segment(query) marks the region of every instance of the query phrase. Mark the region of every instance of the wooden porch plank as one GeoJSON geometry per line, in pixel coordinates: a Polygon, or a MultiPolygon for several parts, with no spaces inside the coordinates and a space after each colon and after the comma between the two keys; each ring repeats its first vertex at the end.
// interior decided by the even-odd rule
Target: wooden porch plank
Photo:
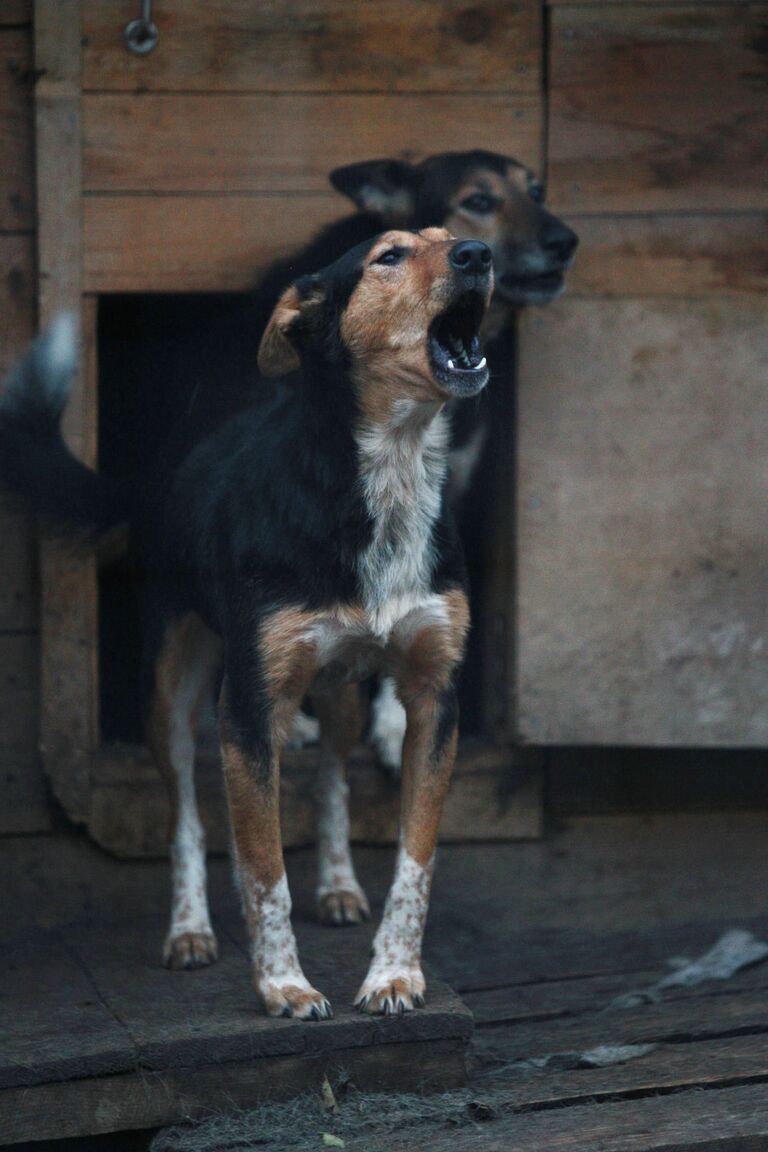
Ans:
{"type": "Polygon", "coordinates": [[[326,192],[329,171],[338,165],[384,154],[410,159],[462,146],[483,147],[515,155],[535,168],[539,166],[541,143],[541,105],[537,97],[496,95],[318,95],[294,93],[272,95],[120,94],[83,94],[83,188],[89,193],[170,192],[326,192]]]}
{"type": "Polygon", "coordinates": [[[101,90],[270,91],[366,91],[372,89],[410,91],[538,91],[540,73],[541,9],[535,0],[506,5],[481,0],[468,8],[465,0],[387,0],[374,4],[349,4],[339,0],[283,0],[280,6],[252,4],[252,0],[187,0],[180,9],[159,4],[153,17],[161,35],[156,49],[145,58],[127,53],[121,35],[131,11],[123,0],[86,0],[83,5],[84,61],[84,88],[101,90]]]}

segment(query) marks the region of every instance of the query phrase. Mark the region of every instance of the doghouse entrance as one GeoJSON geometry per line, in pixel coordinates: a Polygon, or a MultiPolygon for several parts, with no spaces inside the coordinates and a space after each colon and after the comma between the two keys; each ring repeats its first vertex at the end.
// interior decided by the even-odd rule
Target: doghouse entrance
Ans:
{"type": "MultiPolygon", "coordinates": [[[[246,401],[249,389],[258,387],[252,301],[247,295],[170,295],[105,296],[100,300],[98,327],[99,363],[98,427],[100,468],[115,477],[137,477],[142,484],[159,458],[171,462],[182,457],[186,448],[246,401]]],[[[487,401],[501,417],[489,421],[488,441],[461,506],[460,521],[467,554],[475,620],[461,686],[462,734],[467,737],[487,737],[508,718],[497,715],[500,703],[498,676],[503,674],[487,649],[493,642],[493,627],[485,627],[493,578],[512,581],[511,569],[496,574],[491,570],[500,553],[493,538],[505,517],[513,517],[513,507],[501,507],[500,481],[514,450],[510,403],[503,414],[497,396],[487,401]]],[[[139,682],[140,666],[140,632],[134,576],[126,556],[116,556],[103,565],[99,578],[100,717],[102,740],[134,742],[142,740],[139,682]]]]}
{"type": "MultiPolygon", "coordinates": [[[[98,459],[102,472],[147,484],[158,458],[171,465],[208,431],[247,402],[249,390],[258,386],[253,300],[244,294],[103,295],[98,301],[98,459]]],[[[538,834],[540,819],[539,783],[533,778],[520,781],[510,772],[508,742],[513,732],[510,644],[513,598],[513,486],[514,399],[510,387],[500,388],[496,380],[495,395],[489,396],[488,439],[473,481],[464,498],[461,513],[472,592],[474,624],[461,686],[462,744],[443,829],[444,839],[511,838],[538,834]]],[[[98,575],[98,699],[100,742],[95,764],[96,785],[90,828],[103,844],[127,855],[163,850],[165,797],[158,777],[142,747],[141,657],[137,575],[119,543],[102,558],[98,575]]],[[[352,835],[359,840],[391,840],[397,825],[398,789],[368,754],[360,752],[350,774],[353,813],[357,790],[359,818],[352,835]]],[[[287,753],[284,777],[284,819],[286,843],[303,843],[313,838],[314,816],[311,796],[318,750],[309,748],[287,753]]],[[[227,832],[214,744],[198,766],[202,810],[214,812],[210,846],[225,847],[227,832]]]]}

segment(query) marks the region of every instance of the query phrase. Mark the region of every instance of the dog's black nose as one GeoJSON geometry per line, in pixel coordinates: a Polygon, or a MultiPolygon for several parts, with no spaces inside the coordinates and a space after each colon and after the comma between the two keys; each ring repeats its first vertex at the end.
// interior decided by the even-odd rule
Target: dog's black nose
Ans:
{"type": "Polygon", "coordinates": [[[481,241],[473,240],[467,240],[458,242],[451,250],[449,256],[450,263],[457,271],[479,275],[487,275],[491,269],[492,255],[490,248],[481,241]]]}
{"type": "Polygon", "coordinates": [[[548,254],[562,263],[566,263],[572,256],[578,244],[578,236],[564,224],[557,222],[546,229],[541,240],[542,246],[548,254]]]}

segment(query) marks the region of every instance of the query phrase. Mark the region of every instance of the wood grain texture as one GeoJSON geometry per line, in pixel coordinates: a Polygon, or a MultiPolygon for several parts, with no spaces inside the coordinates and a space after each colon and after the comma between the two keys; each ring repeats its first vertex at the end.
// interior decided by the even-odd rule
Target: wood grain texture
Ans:
{"type": "Polygon", "coordinates": [[[330,194],[321,196],[218,196],[192,197],[152,196],[85,197],[84,204],[84,280],[86,292],[244,291],[253,286],[258,270],[309,240],[324,225],[346,213],[344,200],[330,194]]]}
{"type": "Polygon", "coordinates": [[[763,31],[768,14],[765,5],[704,5],[696,6],[612,5],[555,9],[553,14],[550,76],[549,183],[551,200],[556,210],[604,212],[705,209],[713,211],[762,210],[768,205],[768,97],[763,31]]]}
{"type": "MultiPolygon", "coordinates": [[[[445,807],[441,829],[441,841],[525,839],[542,835],[542,784],[540,772],[517,776],[510,764],[511,755],[508,750],[469,746],[460,754],[445,807]]],[[[88,822],[90,833],[99,845],[120,856],[132,858],[162,855],[166,852],[168,812],[166,791],[145,750],[118,746],[103,746],[94,769],[92,799],[88,822]]],[[[373,762],[369,753],[361,752],[350,765],[349,774],[352,839],[360,843],[397,843],[401,791],[373,762]]],[[[282,840],[285,847],[316,842],[316,814],[314,794],[318,757],[316,748],[285,754],[281,783],[282,840]]],[[[198,758],[197,789],[209,847],[212,851],[228,851],[230,837],[217,754],[208,752],[198,758]]]]}
{"type": "MultiPolygon", "coordinates": [[[[39,76],[36,88],[36,161],[38,217],[39,311],[41,325],[47,323],[59,309],[70,309],[95,323],[94,306],[82,313],[82,226],[80,80],[80,0],[63,0],[55,5],[37,0],[35,8],[35,66],[39,76]]],[[[88,811],[90,763],[97,737],[96,647],[97,617],[95,563],[91,558],[76,553],[49,537],[43,542],[41,557],[42,604],[41,609],[42,662],[41,701],[41,743],[45,766],[56,794],[73,820],[82,820],[88,811]]],[[[82,369],[74,383],[63,421],[64,436],[73,451],[88,463],[95,462],[95,379],[82,369]]],[[[93,366],[93,357],[88,357],[85,364],[93,366]]]]}
{"type": "Polygon", "coordinates": [[[537,169],[540,158],[541,117],[538,97],[491,95],[293,95],[85,94],[83,101],[84,132],[83,185],[88,192],[322,192],[328,191],[328,172],[336,166],[370,157],[390,155],[411,159],[453,148],[483,147],[515,155],[537,169]]]}
{"type": "Polygon", "coordinates": [[[768,419],[764,382],[768,371],[765,300],[746,298],[728,301],[569,301],[524,319],[520,356],[519,539],[520,726],[525,737],[537,743],[760,746],[768,736],[768,683],[763,652],[768,621],[764,591],[768,570],[763,511],[768,500],[768,473],[754,462],[762,458],[761,431],[768,419]]]}
{"type": "Polygon", "coordinates": [[[146,57],[131,56],[123,46],[122,29],[135,12],[122,0],[85,0],[83,5],[84,55],[84,88],[104,90],[302,91],[538,91],[540,71],[541,7],[533,0],[507,4],[494,0],[384,0],[375,4],[347,4],[340,0],[289,0],[278,6],[255,4],[250,0],[188,0],[182,6],[158,5],[154,16],[160,35],[156,49],[146,57]]]}
{"type": "Polygon", "coordinates": [[[33,165],[33,107],[31,73],[32,57],[32,45],[30,31],[23,29],[0,29],[0,171],[2,175],[2,186],[0,190],[0,230],[20,230],[34,228],[35,216],[33,165]]]}
{"type": "Polygon", "coordinates": [[[576,217],[568,218],[581,240],[576,260],[567,278],[569,296],[637,297],[642,296],[728,296],[768,292],[768,214],[721,215],[675,215],[576,217]]]}

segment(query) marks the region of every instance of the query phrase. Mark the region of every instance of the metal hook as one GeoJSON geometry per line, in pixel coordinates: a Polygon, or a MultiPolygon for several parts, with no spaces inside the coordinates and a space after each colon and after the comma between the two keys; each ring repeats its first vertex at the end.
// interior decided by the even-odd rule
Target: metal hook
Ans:
{"type": "Polygon", "coordinates": [[[159,38],[159,30],[152,20],[152,0],[142,0],[140,17],[130,22],[124,29],[124,39],[126,48],[134,54],[145,55],[154,50],[159,38]]]}

